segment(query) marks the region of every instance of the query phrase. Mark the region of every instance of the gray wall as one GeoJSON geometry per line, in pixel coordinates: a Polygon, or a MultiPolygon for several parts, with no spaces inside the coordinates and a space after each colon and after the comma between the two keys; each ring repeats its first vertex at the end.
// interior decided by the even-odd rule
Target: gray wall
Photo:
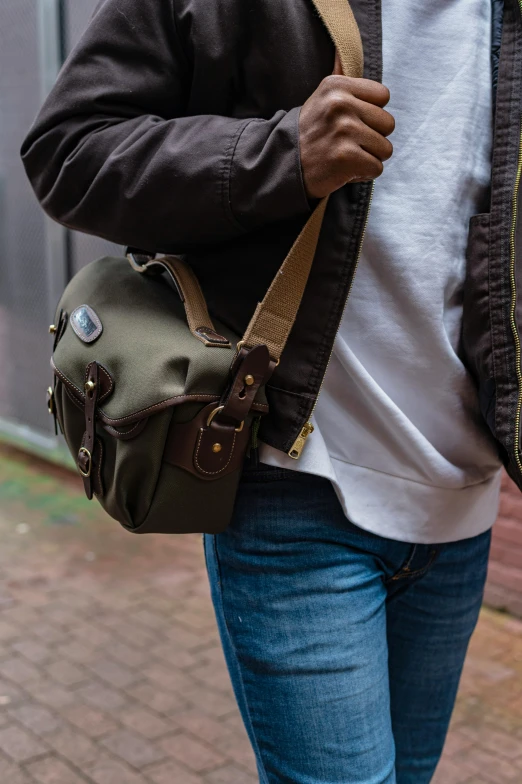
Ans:
{"type": "Polygon", "coordinates": [[[61,229],[44,216],[28,184],[19,157],[20,145],[54,79],[63,53],[69,51],[79,38],[96,4],[96,0],[0,0],[0,431],[54,448],[55,442],[45,403],[45,391],[51,382],[49,363],[51,340],[48,331],[59,296],[67,280],[68,270],[73,273],[86,263],[103,254],[122,250],[101,240],[61,229]]]}

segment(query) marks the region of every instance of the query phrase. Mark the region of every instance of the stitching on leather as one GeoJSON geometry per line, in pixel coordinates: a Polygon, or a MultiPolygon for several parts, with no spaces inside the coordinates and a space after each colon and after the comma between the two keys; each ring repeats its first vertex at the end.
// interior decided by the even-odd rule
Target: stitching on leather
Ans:
{"type": "Polygon", "coordinates": [[[105,426],[109,429],[108,430],[117,436],[123,436],[127,437],[140,427],[142,427],[143,420],[139,420],[132,428],[126,431],[121,432],[109,425],[105,426]]]}
{"type": "MultiPolygon", "coordinates": [[[[110,385],[108,390],[99,399],[100,402],[108,397],[112,392],[114,388],[114,383],[112,377],[109,372],[104,366],[99,363],[96,363],[99,369],[104,372],[109,380],[110,385]]],[[[90,368],[93,363],[94,362],[90,362],[87,366],[84,379],[84,382],[87,383],[90,368]]]]}
{"type": "Polygon", "coordinates": [[[99,455],[97,470],[97,479],[98,483],[99,493],[93,493],[98,496],[103,496],[103,489],[101,477],[101,467],[103,459],[103,444],[101,439],[97,438],[95,443],[98,447],[99,455]]]}
{"type": "MultiPolygon", "coordinates": [[[[194,398],[200,401],[202,398],[217,401],[218,395],[214,394],[200,393],[202,394],[184,394],[165,399],[152,406],[133,413],[125,417],[115,419],[108,417],[102,409],[98,409],[98,413],[103,415],[103,418],[106,423],[115,425],[134,418],[154,409],[162,406],[167,403],[179,399],[185,399],[194,398]]],[[[85,398],[85,394],[56,367],[54,361],[51,361],[53,370],[65,384],[67,391],[70,385],[76,390],[81,398],[79,402],[83,402],[85,398]]],[[[267,412],[269,411],[269,405],[262,403],[254,403],[256,410],[261,409],[267,412]]]]}
{"type": "Polygon", "coordinates": [[[210,475],[216,475],[222,473],[231,463],[234,451],[237,434],[234,431],[234,436],[229,458],[228,463],[218,471],[209,472],[204,470],[200,465],[198,461],[198,457],[202,438],[205,430],[201,427],[197,446],[195,454],[194,461],[197,467],[203,474],[210,475]]]}

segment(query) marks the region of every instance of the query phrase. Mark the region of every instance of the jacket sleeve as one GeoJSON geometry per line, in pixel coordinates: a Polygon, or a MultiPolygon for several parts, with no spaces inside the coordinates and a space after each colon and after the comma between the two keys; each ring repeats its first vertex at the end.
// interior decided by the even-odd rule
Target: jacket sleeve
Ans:
{"type": "Polygon", "coordinates": [[[114,242],[150,250],[179,251],[201,244],[231,239],[268,222],[307,214],[310,209],[303,184],[299,152],[298,125],[299,108],[278,112],[270,119],[240,119],[211,115],[185,116],[192,71],[177,32],[175,16],[171,0],[106,0],[100,4],[84,36],[63,67],[55,85],[22,146],[22,158],[30,181],[45,211],[57,221],[73,229],[100,236],[114,242]]]}

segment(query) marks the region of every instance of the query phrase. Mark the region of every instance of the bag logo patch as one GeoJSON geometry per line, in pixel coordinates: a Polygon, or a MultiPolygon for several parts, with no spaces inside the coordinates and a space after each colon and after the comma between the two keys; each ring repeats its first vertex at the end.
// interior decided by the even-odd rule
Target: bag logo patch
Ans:
{"type": "Polygon", "coordinates": [[[74,310],[70,317],[70,322],[73,329],[77,336],[85,343],[92,343],[100,336],[103,330],[102,324],[99,318],[92,308],[87,305],[82,305],[74,310]]]}

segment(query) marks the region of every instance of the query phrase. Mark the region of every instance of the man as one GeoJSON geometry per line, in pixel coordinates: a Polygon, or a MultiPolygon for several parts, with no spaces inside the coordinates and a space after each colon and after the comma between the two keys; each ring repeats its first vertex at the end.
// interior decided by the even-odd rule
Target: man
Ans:
{"type": "Polygon", "coordinates": [[[21,150],[29,176],[46,212],[67,226],[150,251],[183,253],[197,273],[213,313],[240,335],[318,198],[332,193],[308,287],[289,343],[268,388],[270,414],[262,424],[260,453],[253,451],[240,488],[234,519],[226,533],[206,538],[207,565],[226,658],[263,784],[428,784],[441,753],[468,644],[481,604],[492,524],[497,513],[500,462],[494,432],[513,476],[519,468],[520,345],[516,296],[521,74],[515,63],[522,39],[522,12],[515,0],[447,0],[430,4],[415,0],[391,0],[380,7],[379,0],[352,0],[364,44],[365,79],[342,76],[331,40],[309,0],[104,0],[64,70],[21,150]]]}

